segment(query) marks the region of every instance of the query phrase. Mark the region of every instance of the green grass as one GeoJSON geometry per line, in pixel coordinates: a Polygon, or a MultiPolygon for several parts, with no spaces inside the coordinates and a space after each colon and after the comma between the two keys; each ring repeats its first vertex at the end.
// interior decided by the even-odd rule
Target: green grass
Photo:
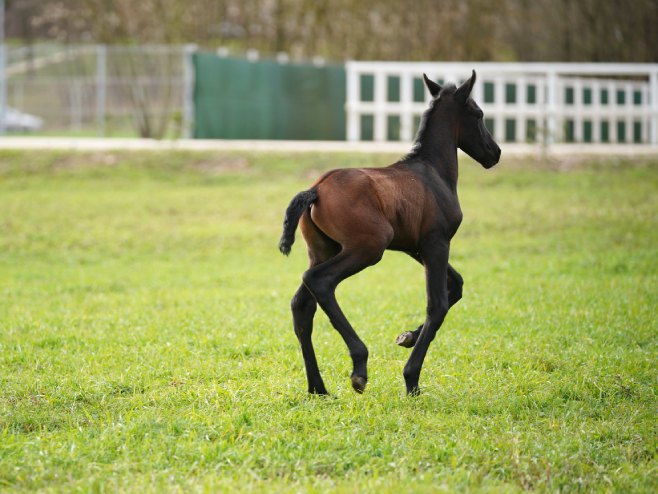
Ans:
{"type": "Polygon", "coordinates": [[[294,193],[306,187],[320,171],[331,167],[387,164],[391,156],[182,153],[75,153],[3,151],[0,155],[0,481],[1,491],[84,492],[471,492],[655,492],[658,488],[656,450],[658,160],[583,162],[561,171],[554,164],[504,160],[498,168],[486,172],[466,159],[461,165],[460,196],[465,218],[452,246],[452,262],[465,278],[464,298],[454,307],[429,352],[421,378],[421,397],[407,399],[401,372],[409,351],[393,344],[396,336],[422,322],[424,311],[423,272],[414,260],[389,252],[380,264],[343,283],[337,295],[346,313],[370,350],[369,384],[364,395],[356,395],[349,384],[350,362],[345,345],[319,311],[313,340],[331,398],[307,397],[302,358],[290,324],[289,302],[306,264],[304,244],[299,240],[288,260],[276,251],[283,211],[294,193]]]}

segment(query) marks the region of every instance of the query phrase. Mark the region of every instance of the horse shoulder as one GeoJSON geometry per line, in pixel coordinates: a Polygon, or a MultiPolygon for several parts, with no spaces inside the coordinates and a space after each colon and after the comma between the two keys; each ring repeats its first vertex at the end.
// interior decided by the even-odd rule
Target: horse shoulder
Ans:
{"type": "Polygon", "coordinates": [[[417,193],[417,197],[422,203],[419,207],[422,212],[420,236],[425,236],[431,232],[436,232],[449,239],[455,234],[462,220],[462,213],[456,191],[443,181],[434,168],[417,164],[409,166],[409,170],[416,176],[423,189],[423,193],[417,193]]]}

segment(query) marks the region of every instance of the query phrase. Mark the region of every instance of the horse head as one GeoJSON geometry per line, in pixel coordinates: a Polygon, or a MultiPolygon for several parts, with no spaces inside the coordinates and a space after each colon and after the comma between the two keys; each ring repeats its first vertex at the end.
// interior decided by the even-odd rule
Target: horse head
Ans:
{"type": "Polygon", "coordinates": [[[463,151],[486,168],[490,168],[499,162],[501,154],[500,148],[484,124],[482,111],[470,95],[476,79],[476,74],[473,70],[472,76],[457,88],[451,85],[444,88],[423,74],[424,80],[433,98],[440,99],[452,100],[452,104],[447,105],[452,108],[456,118],[456,128],[457,146],[463,151]]]}

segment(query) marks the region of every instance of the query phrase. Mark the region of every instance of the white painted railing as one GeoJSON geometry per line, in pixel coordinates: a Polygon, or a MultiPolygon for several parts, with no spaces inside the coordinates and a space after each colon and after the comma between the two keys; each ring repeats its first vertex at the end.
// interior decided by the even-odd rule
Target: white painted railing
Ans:
{"type": "Polygon", "coordinates": [[[485,122],[499,142],[531,142],[549,145],[556,142],[597,143],[637,143],[658,145],[658,64],[474,63],[426,63],[362,62],[351,61],[346,64],[347,78],[347,95],[346,108],[348,141],[411,141],[430,97],[422,82],[422,72],[437,81],[458,83],[469,77],[473,68],[477,73],[477,82],[472,95],[485,112],[485,122]]]}

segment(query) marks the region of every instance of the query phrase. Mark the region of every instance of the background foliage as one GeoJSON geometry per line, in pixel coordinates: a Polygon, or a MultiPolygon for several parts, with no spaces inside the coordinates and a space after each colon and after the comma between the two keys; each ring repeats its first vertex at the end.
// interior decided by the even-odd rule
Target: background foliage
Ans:
{"type": "Polygon", "coordinates": [[[653,0],[324,0],[145,0],[138,2],[130,0],[7,0],[7,34],[24,42],[46,38],[69,42],[122,43],[159,43],[170,44],[192,42],[208,47],[222,45],[241,50],[255,48],[268,55],[284,51],[299,59],[319,56],[338,61],[349,59],[371,60],[548,61],[585,61],[658,62],[658,4],[653,0]]]}

